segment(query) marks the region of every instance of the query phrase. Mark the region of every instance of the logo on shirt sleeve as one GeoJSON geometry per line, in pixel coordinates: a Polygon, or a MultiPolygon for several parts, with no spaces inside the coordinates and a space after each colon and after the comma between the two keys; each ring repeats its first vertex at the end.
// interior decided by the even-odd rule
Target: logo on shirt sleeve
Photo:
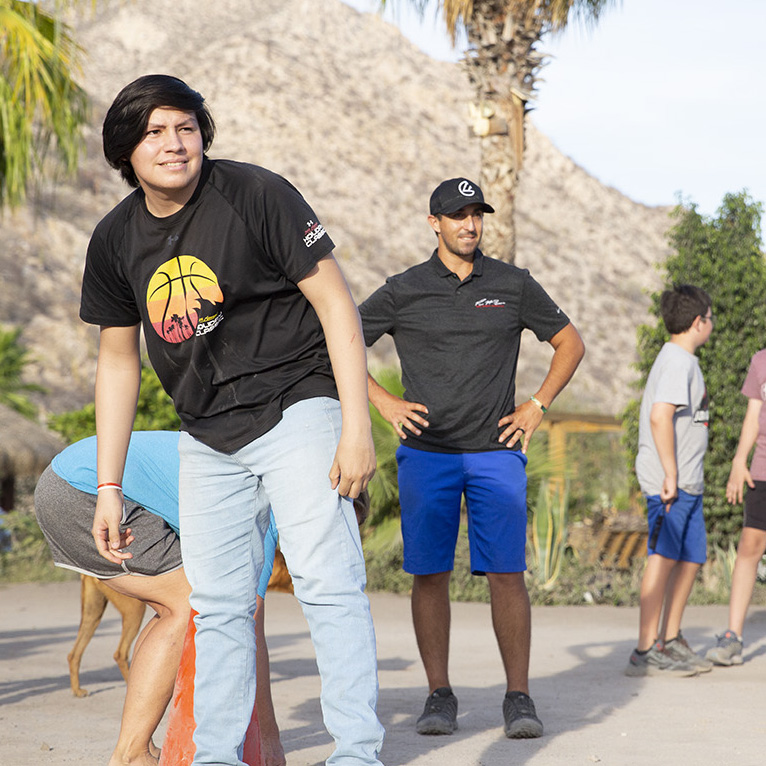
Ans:
{"type": "Polygon", "coordinates": [[[306,228],[304,231],[304,235],[303,240],[306,247],[309,248],[317,241],[326,234],[326,231],[321,223],[315,221],[310,219],[310,220],[306,222],[306,228]]]}
{"type": "Polygon", "coordinates": [[[180,343],[194,336],[210,332],[223,318],[223,314],[215,308],[223,302],[223,294],[219,286],[217,276],[206,264],[194,256],[183,255],[174,257],[161,265],[152,276],[147,287],[147,310],[149,319],[154,329],[161,338],[170,343],[180,343]],[[206,316],[199,317],[204,303],[206,316]]]}

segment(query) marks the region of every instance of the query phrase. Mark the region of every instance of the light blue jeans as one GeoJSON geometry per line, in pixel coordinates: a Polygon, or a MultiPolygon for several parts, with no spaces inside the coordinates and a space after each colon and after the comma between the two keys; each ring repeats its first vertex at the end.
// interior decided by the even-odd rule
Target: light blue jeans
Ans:
{"type": "Polygon", "coordinates": [[[341,431],[340,404],[331,398],[313,398],[289,407],[275,428],[229,456],[215,451],[183,432],[180,439],[180,523],[183,561],[192,588],[191,605],[197,612],[194,712],[196,725],[194,766],[242,766],[242,747],[255,699],[255,639],[253,617],[256,605],[256,588],[264,561],[263,538],[269,524],[269,504],[274,513],[283,553],[293,580],[295,594],[308,621],[322,683],[321,702],[325,725],[335,741],[335,750],[326,762],[328,766],[382,766],[377,757],[385,734],[375,712],[378,691],[375,638],[365,589],[366,577],[359,532],[352,502],[331,489],[328,476],[341,431]]]}

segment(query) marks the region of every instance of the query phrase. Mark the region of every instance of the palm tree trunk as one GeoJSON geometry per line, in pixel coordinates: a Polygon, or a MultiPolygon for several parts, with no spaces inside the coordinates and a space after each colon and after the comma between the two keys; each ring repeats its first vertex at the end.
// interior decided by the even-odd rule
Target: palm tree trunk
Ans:
{"type": "Polygon", "coordinates": [[[543,58],[533,49],[542,32],[543,21],[538,15],[524,15],[514,18],[501,0],[474,0],[474,13],[465,24],[470,47],[466,54],[465,65],[477,99],[477,114],[493,115],[492,124],[486,133],[477,132],[481,141],[481,185],[485,197],[497,212],[487,220],[482,248],[487,255],[512,263],[515,259],[516,235],[514,217],[514,202],[524,155],[524,127],[527,102],[533,97],[536,75],[543,58]]]}
{"type": "MultiPolygon", "coordinates": [[[[482,250],[486,255],[511,263],[515,260],[516,243],[515,208],[515,196],[518,183],[518,169],[511,134],[500,134],[481,137],[481,163],[480,184],[485,198],[495,209],[495,214],[486,217],[482,242],[482,250]]],[[[521,128],[523,132],[523,117],[521,128]]]]}

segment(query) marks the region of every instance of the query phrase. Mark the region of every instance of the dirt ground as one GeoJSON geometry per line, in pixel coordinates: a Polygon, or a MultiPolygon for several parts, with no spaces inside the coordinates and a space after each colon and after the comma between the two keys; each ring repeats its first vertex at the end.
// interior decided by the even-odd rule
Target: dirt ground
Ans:
{"type": "MultiPolygon", "coordinates": [[[[546,730],[540,740],[512,741],[503,737],[501,711],[503,689],[499,659],[491,628],[490,608],[483,604],[454,604],[451,656],[451,678],[460,703],[459,730],[450,737],[422,737],[414,732],[414,722],[421,710],[426,692],[411,625],[408,598],[372,593],[371,600],[378,641],[380,688],[379,714],[388,732],[381,758],[387,766],[569,766],[599,763],[611,766],[674,765],[757,766],[763,765],[766,740],[766,608],[752,608],[746,627],[746,662],[738,668],[719,668],[692,679],[630,679],[621,673],[636,639],[637,609],[605,607],[543,607],[533,609],[532,694],[546,730]]],[[[82,684],[92,694],[79,700],[70,693],[66,659],[79,623],[79,582],[0,586],[0,766],[105,765],[116,737],[124,690],[122,679],[111,657],[119,634],[119,615],[110,607],[83,659],[82,684]]],[[[290,766],[319,766],[331,753],[331,742],[322,724],[318,699],[319,681],[305,621],[294,597],[272,592],[267,597],[267,625],[275,705],[290,766]]],[[[696,649],[707,647],[725,626],[726,607],[689,607],[685,620],[685,636],[696,649]]]]}

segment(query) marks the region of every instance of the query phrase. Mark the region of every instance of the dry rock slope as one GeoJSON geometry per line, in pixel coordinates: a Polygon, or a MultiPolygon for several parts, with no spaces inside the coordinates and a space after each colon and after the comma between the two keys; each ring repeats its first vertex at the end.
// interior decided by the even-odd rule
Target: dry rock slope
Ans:
{"type": "MultiPolygon", "coordinates": [[[[428,257],[435,241],[425,219],[429,192],[443,178],[457,175],[478,176],[480,147],[468,135],[466,115],[471,94],[460,66],[431,60],[375,15],[358,13],[338,0],[186,0],[138,0],[101,6],[98,14],[72,20],[87,55],[82,81],[94,104],[86,137],[87,151],[76,179],[42,186],[23,209],[0,215],[0,322],[24,327],[23,338],[35,356],[29,375],[49,389],[43,403],[50,412],[81,405],[91,398],[97,331],[82,325],[77,316],[80,278],[88,239],[95,223],[129,191],[107,166],[100,152],[100,126],[105,110],[121,86],[143,73],[162,72],[178,75],[204,94],[217,120],[218,134],[210,154],[255,162],[285,175],[304,193],[335,240],[338,255],[356,298],[361,301],[390,275],[428,257]]],[[[636,326],[647,318],[648,291],[659,286],[655,265],[666,256],[667,209],[641,206],[602,184],[564,156],[530,124],[527,155],[518,200],[518,265],[529,268],[580,328],[589,352],[560,406],[572,410],[617,413],[631,396],[636,326]]],[[[519,376],[520,396],[535,389],[545,371],[550,352],[532,338],[524,341],[519,376]]],[[[373,352],[373,365],[392,362],[391,346],[384,343],[373,352]]]]}

